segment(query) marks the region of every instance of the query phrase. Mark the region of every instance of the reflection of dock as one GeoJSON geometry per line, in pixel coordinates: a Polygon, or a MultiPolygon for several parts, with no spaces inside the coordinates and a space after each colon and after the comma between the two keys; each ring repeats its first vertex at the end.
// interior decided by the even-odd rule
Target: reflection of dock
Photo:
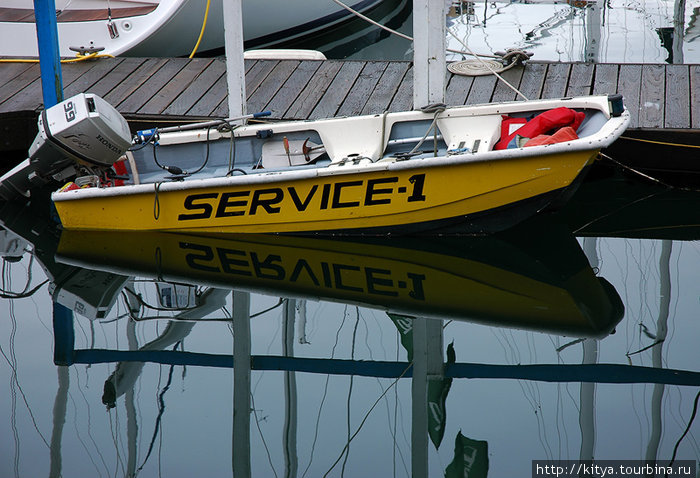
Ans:
{"type": "MultiPolygon", "coordinates": [[[[700,386],[700,372],[629,365],[611,364],[555,364],[511,365],[468,363],[455,363],[445,366],[445,376],[453,378],[512,379],[551,382],[615,383],[651,383],[671,385],[700,386]]],[[[91,349],[79,350],[72,349],[72,323],[55,324],[57,362],[64,365],[124,362],[145,362],[172,365],[184,365],[226,368],[234,368],[234,358],[230,355],[220,355],[192,352],[170,351],[127,351],[91,349]]],[[[323,374],[389,378],[412,378],[411,362],[401,362],[310,358],[258,355],[252,355],[250,359],[251,370],[264,371],[288,371],[323,374]]]]}
{"type": "MultiPolygon", "coordinates": [[[[408,61],[344,61],[248,60],[246,64],[247,111],[271,110],[273,119],[301,119],[378,113],[408,109],[412,107],[413,69],[408,61]]],[[[503,76],[531,99],[598,94],[622,93],[632,114],[631,136],[646,137],[652,133],[646,129],[654,128],[654,134],[698,144],[688,133],[700,129],[700,65],[656,65],[528,62],[526,66],[510,69],[503,76]]],[[[96,93],[115,105],[124,116],[135,122],[185,121],[206,118],[227,116],[225,65],[221,59],[117,58],[63,65],[63,80],[66,97],[84,91],[96,93]]],[[[30,143],[37,113],[42,106],[38,64],[0,64],[0,128],[12,127],[4,149],[21,149],[30,143]]],[[[515,100],[516,94],[492,76],[474,78],[449,74],[445,100],[449,105],[471,104],[515,100]]]]}

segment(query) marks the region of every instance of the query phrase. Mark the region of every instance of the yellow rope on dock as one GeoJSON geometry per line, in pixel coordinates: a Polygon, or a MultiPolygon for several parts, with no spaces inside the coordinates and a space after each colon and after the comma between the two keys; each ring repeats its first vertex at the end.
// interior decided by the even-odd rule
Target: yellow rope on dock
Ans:
{"type": "MultiPolygon", "coordinates": [[[[68,58],[60,60],[61,63],[72,63],[94,59],[103,58],[114,58],[114,55],[104,54],[91,53],[86,55],[79,55],[75,58],[68,58]]],[[[4,59],[0,59],[0,63],[39,63],[40,59],[16,58],[8,58],[4,59]]]]}
{"type": "Polygon", "coordinates": [[[700,145],[694,145],[666,142],[636,138],[628,137],[623,135],[619,137],[622,139],[626,139],[626,140],[642,142],[661,145],[668,146],[688,148],[693,148],[700,149],[700,145]]]}
{"type": "Polygon", "coordinates": [[[198,49],[206,29],[207,22],[210,8],[210,4],[211,0],[207,0],[207,2],[203,21],[199,37],[191,53],[188,58],[193,58],[198,49]]]}

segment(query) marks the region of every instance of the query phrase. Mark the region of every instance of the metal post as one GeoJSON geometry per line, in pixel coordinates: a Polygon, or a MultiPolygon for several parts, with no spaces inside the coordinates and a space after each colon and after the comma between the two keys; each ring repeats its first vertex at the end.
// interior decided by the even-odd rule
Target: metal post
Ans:
{"type": "MultiPolygon", "coordinates": [[[[244,116],[246,112],[245,67],[243,56],[244,47],[243,40],[242,0],[223,0],[223,10],[227,77],[229,117],[237,117],[244,116]]],[[[246,120],[240,120],[241,125],[246,120]]]]}
{"type": "Polygon", "coordinates": [[[63,91],[56,15],[55,0],[34,0],[34,6],[38,44],[44,107],[49,108],[63,100],[63,91]]]}
{"type": "Polygon", "coordinates": [[[446,2],[442,0],[413,0],[413,40],[414,56],[413,104],[414,110],[433,103],[443,103],[445,98],[446,26],[446,2]]]}

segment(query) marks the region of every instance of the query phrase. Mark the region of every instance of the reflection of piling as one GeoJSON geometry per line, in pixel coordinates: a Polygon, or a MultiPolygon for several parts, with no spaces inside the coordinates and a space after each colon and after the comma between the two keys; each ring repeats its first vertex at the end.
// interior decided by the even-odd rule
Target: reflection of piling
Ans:
{"type": "MultiPolygon", "coordinates": [[[[595,453],[595,402],[596,382],[581,382],[580,387],[580,403],[579,424],[581,431],[581,442],[579,460],[593,460],[595,453]]],[[[597,250],[597,237],[587,237],[583,239],[583,249],[591,267],[597,271],[600,262],[597,250]]],[[[583,342],[583,364],[593,364],[597,363],[598,357],[598,340],[594,339],[585,339],[583,342]]]]}
{"type": "Polygon", "coordinates": [[[428,425],[428,383],[430,379],[441,379],[443,375],[443,345],[442,320],[415,318],[413,322],[413,359],[412,382],[412,420],[411,439],[412,461],[412,476],[428,476],[429,472],[428,449],[429,440],[428,425]]]}
{"type": "Polygon", "coordinates": [[[53,427],[50,448],[50,467],[49,478],[59,478],[62,474],[62,459],[61,448],[63,427],[66,420],[66,415],[68,392],[70,382],[69,377],[69,369],[65,366],[57,366],[58,378],[58,387],[55,399],[53,411],[53,427]]]}
{"type": "MultiPolygon", "coordinates": [[[[662,368],[662,344],[667,334],[667,323],[670,309],[671,289],[669,261],[672,249],[672,241],[664,239],[659,262],[660,288],[660,296],[659,313],[657,321],[656,338],[656,343],[652,350],[652,367],[657,368],[662,368]]],[[[645,460],[656,460],[663,427],[661,416],[662,401],[665,388],[665,384],[654,384],[651,401],[651,413],[652,425],[650,439],[648,443],[645,456],[645,460]]]]}
{"type": "MultiPolygon", "coordinates": [[[[292,371],[285,371],[284,376],[285,400],[284,441],[285,473],[285,477],[296,478],[298,467],[297,438],[297,431],[298,409],[296,372],[292,371]]],[[[293,299],[287,299],[284,304],[283,333],[283,356],[288,357],[294,357],[294,327],[296,315],[296,301],[293,299]]]]}
{"type": "Polygon", "coordinates": [[[74,347],[75,339],[73,323],[73,312],[60,304],[53,302],[53,309],[54,346],[54,362],[56,365],[71,366],[74,362],[74,347]]]}
{"type": "Polygon", "coordinates": [[[249,478],[251,474],[250,439],[251,391],[251,346],[250,323],[250,295],[246,292],[233,291],[233,303],[232,312],[233,316],[234,346],[233,355],[235,366],[233,370],[233,379],[234,383],[233,394],[232,467],[234,478],[249,478]]]}

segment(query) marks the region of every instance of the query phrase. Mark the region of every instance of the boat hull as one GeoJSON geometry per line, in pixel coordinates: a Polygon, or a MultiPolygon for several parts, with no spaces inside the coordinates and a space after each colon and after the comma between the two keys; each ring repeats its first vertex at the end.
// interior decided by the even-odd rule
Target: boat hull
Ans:
{"type": "MultiPolygon", "coordinates": [[[[200,36],[207,3],[193,0],[168,0],[135,2],[123,1],[77,1],[68,2],[69,7],[58,14],[57,23],[60,42],[59,52],[62,57],[74,57],[75,53],[69,47],[104,48],[101,54],[154,57],[186,56],[191,53],[200,36]],[[111,5],[111,23],[107,11],[111,5]]],[[[313,0],[298,0],[294,2],[281,2],[276,0],[243,1],[244,38],[247,48],[268,47],[299,39],[339,25],[355,17],[350,12],[331,2],[325,2],[321,5],[313,0]]],[[[0,56],[26,58],[38,57],[36,30],[31,2],[20,0],[6,0],[0,3],[0,56]]],[[[223,6],[221,2],[211,2],[205,30],[198,48],[199,52],[224,48],[223,6]]],[[[366,13],[381,5],[381,0],[357,0],[349,3],[358,11],[366,13]]],[[[66,8],[57,2],[57,9],[66,8]]]]}
{"type": "Polygon", "coordinates": [[[507,228],[546,207],[567,191],[597,155],[597,149],[484,161],[471,160],[467,157],[418,159],[386,164],[375,164],[361,170],[338,167],[289,173],[266,173],[215,179],[141,185],[128,188],[99,188],[56,193],[53,198],[64,228],[88,230],[192,231],[200,232],[359,234],[436,232],[457,233],[488,233],[507,228]]]}

